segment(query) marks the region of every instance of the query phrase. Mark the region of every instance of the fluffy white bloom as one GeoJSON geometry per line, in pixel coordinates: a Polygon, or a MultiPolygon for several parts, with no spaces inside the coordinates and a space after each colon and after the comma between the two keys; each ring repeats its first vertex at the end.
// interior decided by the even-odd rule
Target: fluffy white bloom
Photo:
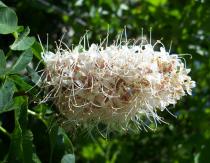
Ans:
{"type": "Polygon", "coordinates": [[[116,130],[135,128],[141,128],[142,124],[146,124],[142,119],[143,116],[147,117],[149,121],[160,122],[163,120],[157,114],[158,110],[164,111],[170,104],[175,105],[179,99],[187,93],[191,95],[191,89],[195,87],[195,83],[188,74],[191,69],[186,69],[180,57],[175,54],[171,55],[166,51],[164,47],[161,47],[159,52],[154,50],[154,46],[159,42],[154,45],[148,44],[142,44],[129,46],[126,42],[124,45],[114,45],[103,47],[93,44],[86,50],[80,46],[73,49],[58,49],[55,53],[51,52],[43,52],[42,57],[46,65],[44,72],[43,84],[47,94],[46,99],[53,98],[54,103],[58,108],[61,114],[64,115],[68,122],[68,125],[72,125],[73,123],[91,126],[101,123],[116,130]]]}

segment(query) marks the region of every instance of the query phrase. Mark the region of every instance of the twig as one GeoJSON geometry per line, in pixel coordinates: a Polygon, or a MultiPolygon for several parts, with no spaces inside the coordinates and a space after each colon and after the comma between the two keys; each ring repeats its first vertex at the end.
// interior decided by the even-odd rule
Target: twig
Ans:
{"type": "Polygon", "coordinates": [[[0,127],[0,131],[6,135],[10,138],[11,137],[10,133],[5,130],[1,125],[0,127]]]}
{"type": "Polygon", "coordinates": [[[28,111],[27,112],[33,116],[40,120],[47,126],[47,121],[46,120],[42,118],[41,114],[39,114],[33,111],[28,109],[28,111]]]}
{"type": "Polygon", "coordinates": [[[56,11],[62,14],[69,15],[67,16],[72,16],[73,14],[73,12],[68,12],[64,10],[61,8],[59,8],[59,7],[52,4],[45,0],[36,0],[40,3],[41,3],[46,6],[51,8],[56,11]]]}

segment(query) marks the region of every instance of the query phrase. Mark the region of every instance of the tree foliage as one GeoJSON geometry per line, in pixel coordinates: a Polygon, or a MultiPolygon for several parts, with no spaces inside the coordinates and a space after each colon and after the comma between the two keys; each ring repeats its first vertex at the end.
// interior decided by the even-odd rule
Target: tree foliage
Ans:
{"type": "Polygon", "coordinates": [[[83,162],[181,162],[210,162],[209,152],[210,148],[210,88],[209,84],[210,76],[209,70],[210,66],[210,2],[206,0],[188,0],[184,1],[172,0],[137,0],[123,1],[101,0],[97,1],[87,0],[62,0],[58,1],[48,0],[5,0],[0,2],[0,161],[5,162],[59,162],[66,163],[78,161],[83,162]],[[98,42],[107,35],[107,30],[112,41],[126,24],[128,38],[137,39],[144,28],[144,34],[148,36],[152,26],[152,41],[161,40],[170,52],[180,54],[192,70],[192,78],[197,82],[197,86],[194,90],[192,97],[186,97],[174,107],[172,105],[169,109],[178,118],[175,118],[168,113],[160,113],[169,124],[159,124],[156,131],[142,131],[138,134],[128,134],[121,135],[111,134],[108,139],[104,139],[98,134],[89,134],[85,131],[67,132],[56,123],[56,108],[50,103],[39,104],[42,94],[35,84],[39,79],[39,74],[35,70],[41,59],[40,55],[42,50],[39,42],[36,38],[39,34],[44,46],[47,42],[47,32],[49,41],[48,48],[52,50],[55,41],[60,39],[65,32],[63,39],[67,45],[77,44],[87,29],[90,42],[98,42]]]}

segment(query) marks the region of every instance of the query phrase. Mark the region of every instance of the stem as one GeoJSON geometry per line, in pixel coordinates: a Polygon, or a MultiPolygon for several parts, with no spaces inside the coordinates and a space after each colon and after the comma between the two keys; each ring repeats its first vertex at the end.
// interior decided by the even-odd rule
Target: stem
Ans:
{"type": "Polygon", "coordinates": [[[43,119],[41,115],[33,111],[28,109],[28,113],[40,120],[47,126],[47,121],[43,119]]]}
{"type": "Polygon", "coordinates": [[[44,6],[49,7],[55,11],[61,14],[68,15],[68,16],[72,16],[73,12],[66,11],[61,8],[60,8],[57,6],[52,4],[45,0],[36,0],[43,5],[46,5],[44,6]]]}
{"type": "Polygon", "coordinates": [[[39,116],[36,112],[29,110],[28,109],[28,113],[32,115],[38,117],[36,116],[40,117],[39,116]]]}
{"type": "Polygon", "coordinates": [[[0,127],[0,131],[6,135],[10,138],[11,136],[9,132],[8,133],[6,129],[4,129],[1,125],[0,127]]]}

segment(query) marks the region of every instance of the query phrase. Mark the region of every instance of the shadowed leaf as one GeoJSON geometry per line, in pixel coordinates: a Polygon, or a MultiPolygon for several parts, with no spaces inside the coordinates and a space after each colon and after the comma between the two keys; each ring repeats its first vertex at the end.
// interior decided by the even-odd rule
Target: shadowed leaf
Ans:
{"type": "Polygon", "coordinates": [[[8,34],[13,32],[16,31],[17,27],[17,20],[18,22],[16,14],[13,10],[9,8],[1,2],[0,5],[0,34],[8,34]]]}
{"type": "Polygon", "coordinates": [[[26,68],[27,65],[31,62],[33,55],[31,51],[32,50],[28,50],[22,53],[22,54],[11,68],[10,72],[13,73],[17,73],[26,68]]]}

